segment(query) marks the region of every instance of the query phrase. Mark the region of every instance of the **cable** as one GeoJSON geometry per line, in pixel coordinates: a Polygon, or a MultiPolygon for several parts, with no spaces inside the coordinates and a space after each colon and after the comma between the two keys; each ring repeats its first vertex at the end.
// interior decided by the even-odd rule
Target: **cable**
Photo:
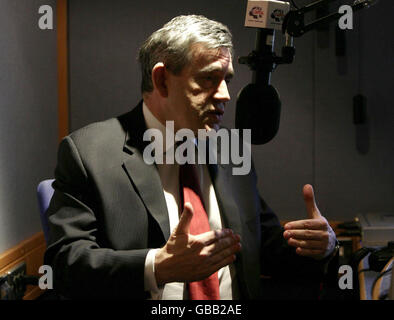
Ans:
{"type": "Polygon", "coordinates": [[[371,290],[371,296],[373,296],[373,294],[374,288],[378,280],[386,274],[392,271],[392,268],[390,268],[386,270],[385,271],[380,273],[376,278],[373,283],[371,290]]]}
{"type": "Polygon", "coordinates": [[[8,276],[0,276],[0,287],[5,281],[6,283],[7,277],[8,276]]]}
{"type": "Polygon", "coordinates": [[[374,271],[369,268],[364,268],[366,269],[362,269],[358,271],[359,274],[365,272],[372,271],[374,271]]]}
{"type": "Polygon", "coordinates": [[[290,0],[293,6],[297,9],[299,9],[299,8],[296,4],[294,0],[290,0]]]}

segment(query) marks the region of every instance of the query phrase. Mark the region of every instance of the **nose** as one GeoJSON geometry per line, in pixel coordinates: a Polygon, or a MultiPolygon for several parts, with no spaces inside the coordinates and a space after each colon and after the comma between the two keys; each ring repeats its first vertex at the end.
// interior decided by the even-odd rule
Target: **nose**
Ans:
{"type": "Polygon", "coordinates": [[[219,100],[222,102],[226,102],[230,100],[231,98],[228,90],[227,83],[223,78],[214,94],[214,98],[217,100],[219,100]]]}

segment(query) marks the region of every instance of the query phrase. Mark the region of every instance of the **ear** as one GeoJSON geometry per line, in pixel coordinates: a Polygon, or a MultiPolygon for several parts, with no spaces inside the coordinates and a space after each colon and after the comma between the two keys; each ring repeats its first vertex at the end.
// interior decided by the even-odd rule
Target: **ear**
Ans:
{"type": "Polygon", "coordinates": [[[153,67],[152,72],[152,81],[154,89],[157,90],[160,95],[164,98],[168,96],[168,91],[166,81],[167,74],[166,69],[163,63],[159,62],[153,67]]]}

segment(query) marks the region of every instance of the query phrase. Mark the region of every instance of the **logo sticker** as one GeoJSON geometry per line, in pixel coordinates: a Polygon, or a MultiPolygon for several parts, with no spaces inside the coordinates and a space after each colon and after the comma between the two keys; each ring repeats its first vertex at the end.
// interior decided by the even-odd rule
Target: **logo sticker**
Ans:
{"type": "Polygon", "coordinates": [[[258,19],[263,17],[264,13],[262,8],[260,7],[254,7],[250,10],[249,15],[251,16],[255,19],[258,19]]]}

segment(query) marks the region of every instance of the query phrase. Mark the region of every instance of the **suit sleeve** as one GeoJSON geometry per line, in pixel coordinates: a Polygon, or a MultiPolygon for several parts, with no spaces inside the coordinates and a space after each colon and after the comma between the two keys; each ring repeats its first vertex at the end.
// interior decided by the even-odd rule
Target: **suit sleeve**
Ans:
{"type": "Polygon", "coordinates": [[[310,280],[323,278],[325,262],[319,261],[309,257],[304,257],[297,254],[295,248],[289,245],[283,236],[284,229],[280,224],[278,217],[265,201],[258,193],[257,188],[257,177],[253,162],[252,163],[252,175],[255,186],[256,193],[256,197],[260,203],[260,215],[259,219],[260,223],[260,265],[261,267],[260,274],[288,281],[300,277],[304,279],[307,278],[310,280]]]}
{"type": "Polygon", "coordinates": [[[93,184],[89,182],[89,177],[76,147],[71,137],[66,137],[60,144],[58,154],[58,162],[55,172],[54,193],[47,214],[50,232],[48,245],[45,255],[45,263],[53,268],[54,286],[56,292],[68,298],[86,299],[99,298],[124,298],[143,299],[147,297],[148,292],[144,292],[144,265],[148,249],[128,250],[119,251],[100,247],[97,242],[97,222],[95,214],[85,200],[92,188],[93,184]]]}
{"type": "Polygon", "coordinates": [[[272,210],[261,197],[260,197],[262,210],[261,219],[261,274],[284,280],[293,280],[299,277],[310,280],[322,279],[324,272],[325,261],[319,260],[321,261],[308,257],[304,257],[296,254],[295,247],[290,246],[284,238],[283,235],[284,229],[280,224],[278,218],[272,210]]]}

